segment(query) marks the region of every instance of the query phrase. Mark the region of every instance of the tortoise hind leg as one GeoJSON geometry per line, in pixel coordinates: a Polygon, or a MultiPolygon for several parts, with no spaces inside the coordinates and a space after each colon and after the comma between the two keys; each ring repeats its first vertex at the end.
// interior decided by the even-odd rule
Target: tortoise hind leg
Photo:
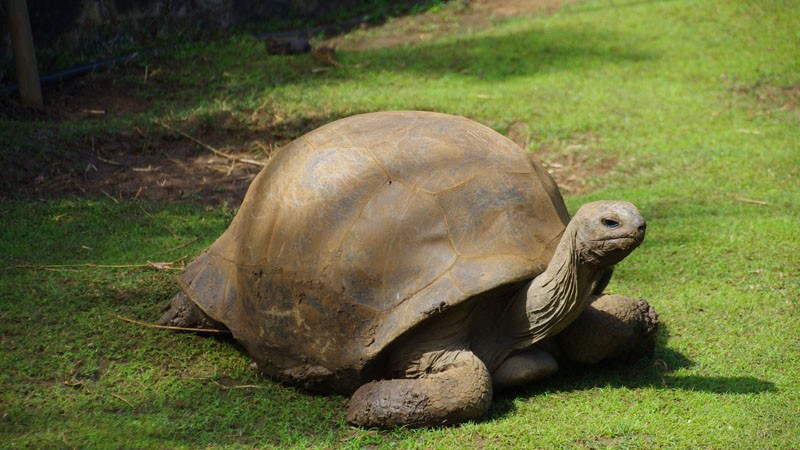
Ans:
{"type": "Polygon", "coordinates": [[[452,363],[444,367],[439,371],[411,379],[394,379],[374,381],[360,387],[351,398],[347,415],[348,422],[358,426],[388,428],[404,425],[415,427],[433,426],[458,423],[479,418],[487,412],[492,399],[492,390],[491,377],[484,363],[471,352],[463,351],[458,354],[452,363]]]}
{"type": "Polygon", "coordinates": [[[182,290],[173,297],[169,303],[162,308],[162,315],[157,324],[161,325],[188,328],[228,330],[223,324],[212,319],[207,315],[193,302],[188,297],[182,290]]]}

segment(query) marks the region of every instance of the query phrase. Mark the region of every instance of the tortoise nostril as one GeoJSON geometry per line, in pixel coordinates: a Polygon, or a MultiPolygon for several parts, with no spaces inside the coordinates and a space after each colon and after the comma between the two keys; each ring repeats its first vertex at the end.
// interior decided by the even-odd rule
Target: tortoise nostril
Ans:
{"type": "Polygon", "coordinates": [[[646,224],[644,224],[640,225],[637,229],[641,232],[645,232],[646,228],[646,224]]]}

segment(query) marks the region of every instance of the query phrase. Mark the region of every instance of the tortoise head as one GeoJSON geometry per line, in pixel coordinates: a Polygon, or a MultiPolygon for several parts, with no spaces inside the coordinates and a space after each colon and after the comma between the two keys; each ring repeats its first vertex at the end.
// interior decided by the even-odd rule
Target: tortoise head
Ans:
{"type": "Polygon", "coordinates": [[[575,227],[575,239],[576,249],[582,262],[603,267],[608,267],[618,263],[643,242],[645,235],[646,222],[634,204],[621,201],[599,201],[583,205],[577,212],[569,224],[575,227]]]}

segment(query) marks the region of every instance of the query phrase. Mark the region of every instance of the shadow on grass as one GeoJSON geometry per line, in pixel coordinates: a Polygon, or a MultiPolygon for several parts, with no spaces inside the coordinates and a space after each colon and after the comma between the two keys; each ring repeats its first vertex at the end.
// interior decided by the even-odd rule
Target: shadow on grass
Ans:
{"type": "Polygon", "coordinates": [[[694,363],[683,354],[666,346],[666,342],[669,332],[665,324],[660,324],[658,341],[653,358],[645,358],[630,362],[603,363],[591,366],[577,366],[567,367],[549,380],[523,387],[502,391],[496,395],[490,414],[494,418],[500,417],[510,414],[515,410],[514,399],[532,397],[546,393],[590,390],[600,387],[639,389],[646,388],[662,390],[700,392],[727,395],[757,394],[778,391],[774,383],[749,376],[730,376],[677,375],[672,373],[677,369],[694,367],[694,363]]]}
{"type": "MultiPolygon", "coordinates": [[[[393,73],[411,73],[425,78],[456,77],[475,82],[495,82],[515,77],[527,77],[534,74],[573,70],[591,72],[604,67],[650,61],[660,55],[632,36],[599,23],[578,28],[567,26],[543,26],[534,23],[530,25],[503,27],[502,31],[446,36],[433,24],[433,30],[405,30],[413,36],[372,48],[365,46],[343,47],[335,52],[336,64],[305,54],[287,56],[265,55],[261,41],[242,40],[230,42],[221,41],[166,54],[138,63],[143,71],[145,66],[160,67],[163,75],[154,78],[147,84],[139,82],[142,92],[156,98],[169,99],[174,112],[191,111],[200,103],[217,98],[230,102],[250,98],[255,94],[286,85],[300,85],[312,92],[317,87],[325,87],[333,80],[345,81],[393,73]],[[417,32],[435,38],[429,41],[416,39],[417,32]]],[[[380,42],[380,31],[373,39],[380,42]]],[[[446,27],[444,18],[441,26],[446,27]]]]}
{"type": "MultiPolygon", "coordinates": [[[[210,150],[203,148],[188,138],[154,124],[150,124],[135,131],[103,130],[91,135],[75,138],[65,145],[57,133],[43,133],[41,139],[30,139],[0,153],[0,199],[11,198],[21,199],[112,198],[119,200],[181,201],[187,203],[217,206],[226,203],[232,209],[240,204],[250,183],[260,170],[259,166],[233,162],[229,159],[215,156],[210,150]]],[[[247,158],[265,160],[276,147],[318,127],[342,117],[338,115],[293,118],[255,128],[239,122],[228,113],[206,114],[186,123],[171,125],[206,144],[242,156],[242,148],[259,146],[261,154],[247,158]]]]}
{"type": "MultiPolygon", "coordinates": [[[[644,62],[658,58],[658,54],[639,44],[634,37],[598,24],[588,28],[531,26],[492,34],[464,35],[427,42],[416,42],[412,39],[405,43],[372,49],[342,49],[335,52],[338,63],[332,66],[316,60],[309,54],[287,56],[265,55],[261,42],[247,40],[221,41],[158,56],[130,68],[130,75],[124,81],[136,86],[138,94],[154,100],[177,116],[184,116],[198,110],[203,105],[219,101],[235,107],[251,103],[253,98],[270,97],[275,89],[290,85],[301,86],[307,94],[309,112],[315,111],[313,91],[330,87],[331,82],[347,82],[372,78],[377,81],[364,81],[365,89],[386,89],[381,79],[390,74],[412,74],[422,79],[408,82],[417,83],[446,77],[461,79],[473,83],[491,83],[517,77],[528,77],[534,74],[564,71],[594,72],[606,67],[644,62]],[[146,67],[157,68],[160,74],[143,83],[141,73],[146,67]]],[[[340,113],[334,109],[327,112],[335,115],[340,113]]],[[[321,104],[331,101],[323,98],[321,104]]]]}
{"type": "MultiPolygon", "coordinates": [[[[703,392],[726,395],[756,394],[777,391],[774,383],[749,376],[727,376],[677,375],[665,374],[649,359],[627,367],[616,365],[600,365],[592,367],[574,367],[561,372],[553,380],[521,388],[504,391],[496,394],[489,418],[499,418],[511,414],[515,411],[514,399],[534,397],[546,393],[571,392],[605,387],[634,389],[647,388],[676,391],[703,392]]],[[[669,349],[662,349],[660,353],[683,359],[681,354],[669,349]]]]}
{"type": "MultiPolygon", "coordinates": [[[[415,72],[430,76],[460,76],[469,80],[489,82],[544,72],[576,70],[591,71],[606,65],[633,63],[654,59],[658,56],[650,51],[636,47],[628,36],[599,27],[592,29],[577,29],[569,27],[532,27],[518,32],[477,37],[473,36],[459,37],[455,39],[406,47],[395,47],[358,52],[350,56],[368,65],[366,70],[378,72],[394,71],[399,72],[415,72]]],[[[330,76],[349,75],[350,70],[334,72],[330,76]]]]}

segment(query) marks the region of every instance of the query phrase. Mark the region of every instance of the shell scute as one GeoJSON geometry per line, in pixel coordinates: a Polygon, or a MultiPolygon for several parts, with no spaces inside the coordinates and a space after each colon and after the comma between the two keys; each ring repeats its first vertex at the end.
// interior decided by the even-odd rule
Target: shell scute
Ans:
{"type": "Polygon", "coordinates": [[[532,260],[540,257],[543,252],[552,251],[557,242],[553,242],[560,234],[563,228],[562,222],[554,212],[549,198],[541,186],[531,182],[531,174],[518,174],[499,172],[489,172],[481,174],[454,188],[438,193],[437,198],[445,214],[449,230],[456,249],[460,255],[469,256],[507,254],[523,256],[532,260]]]}
{"type": "Polygon", "coordinates": [[[451,267],[456,258],[441,214],[432,195],[414,189],[399,182],[387,182],[377,190],[365,207],[343,241],[340,251],[332,265],[330,284],[343,287],[343,294],[360,304],[382,311],[392,308],[413,295],[451,267]]]}

